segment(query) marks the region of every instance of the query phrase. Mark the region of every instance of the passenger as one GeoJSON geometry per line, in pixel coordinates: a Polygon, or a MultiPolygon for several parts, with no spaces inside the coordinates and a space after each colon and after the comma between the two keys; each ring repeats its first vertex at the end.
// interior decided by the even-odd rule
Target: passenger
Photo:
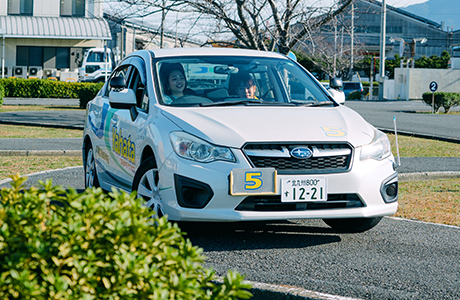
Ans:
{"type": "Polygon", "coordinates": [[[187,82],[183,66],[179,63],[163,63],[160,70],[160,76],[163,87],[163,100],[165,104],[171,104],[174,100],[184,96],[188,94],[192,95],[195,94],[193,91],[187,88],[187,82]]]}
{"type": "Polygon", "coordinates": [[[256,87],[255,82],[252,76],[248,74],[245,74],[241,76],[238,81],[239,83],[237,86],[237,91],[240,98],[257,99],[258,99],[255,95],[256,91],[256,87]]]}

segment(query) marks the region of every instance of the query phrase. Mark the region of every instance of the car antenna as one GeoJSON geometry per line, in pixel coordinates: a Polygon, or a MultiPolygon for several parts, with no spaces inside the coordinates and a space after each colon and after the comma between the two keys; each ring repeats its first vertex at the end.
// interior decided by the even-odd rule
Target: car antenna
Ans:
{"type": "Polygon", "coordinates": [[[396,145],[397,159],[397,163],[396,167],[402,166],[401,165],[401,164],[399,152],[399,148],[397,132],[396,119],[396,118],[397,117],[393,116],[394,125],[395,139],[396,145]]]}

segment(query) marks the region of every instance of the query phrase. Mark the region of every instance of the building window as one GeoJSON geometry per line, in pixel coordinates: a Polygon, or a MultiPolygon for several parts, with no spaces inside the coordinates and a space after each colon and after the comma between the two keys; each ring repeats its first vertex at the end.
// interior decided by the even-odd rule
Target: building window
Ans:
{"type": "Polygon", "coordinates": [[[32,16],[33,14],[33,0],[8,0],[8,15],[17,15],[32,16]]]}
{"type": "Polygon", "coordinates": [[[45,68],[49,68],[64,69],[70,68],[70,48],[66,47],[45,47],[17,46],[16,53],[16,66],[40,66],[45,68]]]}
{"type": "Polygon", "coordinates": [[[60,0],[60,15],[63,16],[80,17],[84,17],[85,15],[85,0],[60,0]]]}

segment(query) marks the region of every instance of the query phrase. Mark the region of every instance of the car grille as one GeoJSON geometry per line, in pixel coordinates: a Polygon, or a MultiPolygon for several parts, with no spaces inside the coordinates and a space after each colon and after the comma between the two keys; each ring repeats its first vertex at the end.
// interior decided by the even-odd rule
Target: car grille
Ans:
{"type": "Polygon", "coordinates": [[[354,194],[328,194],[328,198],[327,201],[290,203],[281,203],[281,195],[267,196],[248,196],[237,206],[235,210],[240,211],[263,211],[268,212],[291,211],[325,210],[330,209],[343,209],[363,207],[365,206],[358,195],[354,194]]]}
{"type": "Polygon", "coordinates": [[[345,144],[261,144],[249,143],[242,149],[253,167],[260,168],[275,168],[279,174],[313,174],[336,173],[347,172],[350,168],[352,153],[351,145],[345,144]],[[291,158],[290,151],[297,147],[309,148],[313,153],[312,157],[305,159],[291,158]]]}

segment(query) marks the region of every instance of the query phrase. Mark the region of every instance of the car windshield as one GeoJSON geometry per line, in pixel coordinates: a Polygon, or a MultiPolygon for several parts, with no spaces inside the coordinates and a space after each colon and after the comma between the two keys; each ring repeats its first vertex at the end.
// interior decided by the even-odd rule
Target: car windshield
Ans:
{"type": "Polygon", "coordinates": [[[155,69],[155,75],[161,95],[160,100],[161,104],[173,106],[216,106],[239,105],[287,105],[312,106],[333,105],[330,99],[313,77],[295,63],[287,59],[251,57],[223,56],[200,56],[198,57],[188,57],[155,59],[154,63],[155,69]]]}

